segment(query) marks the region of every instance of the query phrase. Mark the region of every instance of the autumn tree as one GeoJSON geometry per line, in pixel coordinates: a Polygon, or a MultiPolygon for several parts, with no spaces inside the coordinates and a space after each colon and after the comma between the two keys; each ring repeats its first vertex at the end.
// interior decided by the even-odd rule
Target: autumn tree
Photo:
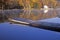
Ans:
{"type": "MultiPolygon", "coordinates": [[[[57,5],[57,0],[21,0],[19,3],[21,4],[23,4],[24,7],[26,8],[31,9],[33,8],[34,9],[35,8],[35,9],[40,9],[44,7],[44,5],[47,5],[48,7],[50,7],[50,8],[56,8],[56,5],[57,5]]],[[[31,19],[38,19],[37,17],[39,17],[39,18],[43,18],[41,15],[43,15],[42,13],[41,14],[38,14],[38,16],[36,16],[34,15],[35,13],[31,13],[31,17],[30,17],[31,19]]],[[[23,16],[28,17],[29,15],[28,14],[29,14],[28,12],[24,13],[24,15],[23,16]],[[27,13],[27,14],[26,14],[27,13]],[[28,16],[27,16],[28,15],[28,16]]],[[[44,15],[44,17],[47,17],[48,16],[48,13],[47,13],[47,16],[46,16],[46,14],[44,15]]],[[[50,17],[51,17],[51,16],[50,17]]]]}

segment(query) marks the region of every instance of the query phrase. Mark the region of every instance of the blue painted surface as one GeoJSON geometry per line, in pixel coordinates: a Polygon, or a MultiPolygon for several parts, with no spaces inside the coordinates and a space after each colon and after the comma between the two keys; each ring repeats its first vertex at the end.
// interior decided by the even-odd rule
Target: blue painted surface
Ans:
{"type": "Polygon", "coordinates": [[[5,23],[1,23],[0,26],[0,40],[60,40],[60,33],[58,32],[51,31],[37,28],[34,28],[29,26],[17,24],[13,24],[5,23]]]}

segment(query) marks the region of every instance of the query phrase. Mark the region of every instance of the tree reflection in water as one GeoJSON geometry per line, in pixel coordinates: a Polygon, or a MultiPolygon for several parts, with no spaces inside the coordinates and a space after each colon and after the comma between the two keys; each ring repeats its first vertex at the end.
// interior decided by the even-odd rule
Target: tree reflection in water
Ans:
{"type": "Polygon", "coordinates": [[[0,14],[0,23],[2,23],[6,21],[7,21],[8,17],[7,19],[7,16],[6,16],[1,13],[0,14]]]}

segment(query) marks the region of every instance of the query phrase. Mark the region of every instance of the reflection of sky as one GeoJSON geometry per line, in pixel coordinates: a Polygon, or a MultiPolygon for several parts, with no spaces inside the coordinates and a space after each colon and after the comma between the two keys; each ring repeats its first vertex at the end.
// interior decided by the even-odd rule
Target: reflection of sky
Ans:
{"type": "Polygon", "coordinates": [[[16,24],[18,25],[6,23],[1,23],[0,26],[0,40],[60,40],[60,33],[51,31],[41,29],[37,28],[35,28],[28,26],[22,25],[16,24]]]}

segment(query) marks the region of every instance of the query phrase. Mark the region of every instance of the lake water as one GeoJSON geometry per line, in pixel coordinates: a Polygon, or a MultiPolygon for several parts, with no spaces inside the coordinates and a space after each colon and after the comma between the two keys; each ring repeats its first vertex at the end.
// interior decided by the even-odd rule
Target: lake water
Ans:
{"type": "MultiPolygon", "coordinates": [[[[60,40],[60,32],[50,31],[49,30],[40,29],[40,28],[34,28],[35,27],[27,26],[27,25],[21,25],[21,24],[10,24],[9,22],[0,23],[0,40],[60,40]]],[[[59,11],[57,11],[59,13],[59,11]]],[[[8,16],[9,14],[7,14],[8,16]]],[[[9,12],[8,12],[9,13],[9,12]]],[[[6,15],[6,14],[5,14],[6,15]]]]}
{"type": "Polygon", "coordinates": [[[3,10],[1,11],[0,9],[0,13],[2,13],[7,16],[9,17],[13,17],[11,18],[16,17],[25,18],[33,20],[46,19],[54,17],[58,17],[56,16],[60,17],[60,8],[55,8],[57,9],[51,9],[46,13],[44,13],[44,10],[33,9],[31,10],[22,10],[18,9],[8,10],[3,10]]]}

